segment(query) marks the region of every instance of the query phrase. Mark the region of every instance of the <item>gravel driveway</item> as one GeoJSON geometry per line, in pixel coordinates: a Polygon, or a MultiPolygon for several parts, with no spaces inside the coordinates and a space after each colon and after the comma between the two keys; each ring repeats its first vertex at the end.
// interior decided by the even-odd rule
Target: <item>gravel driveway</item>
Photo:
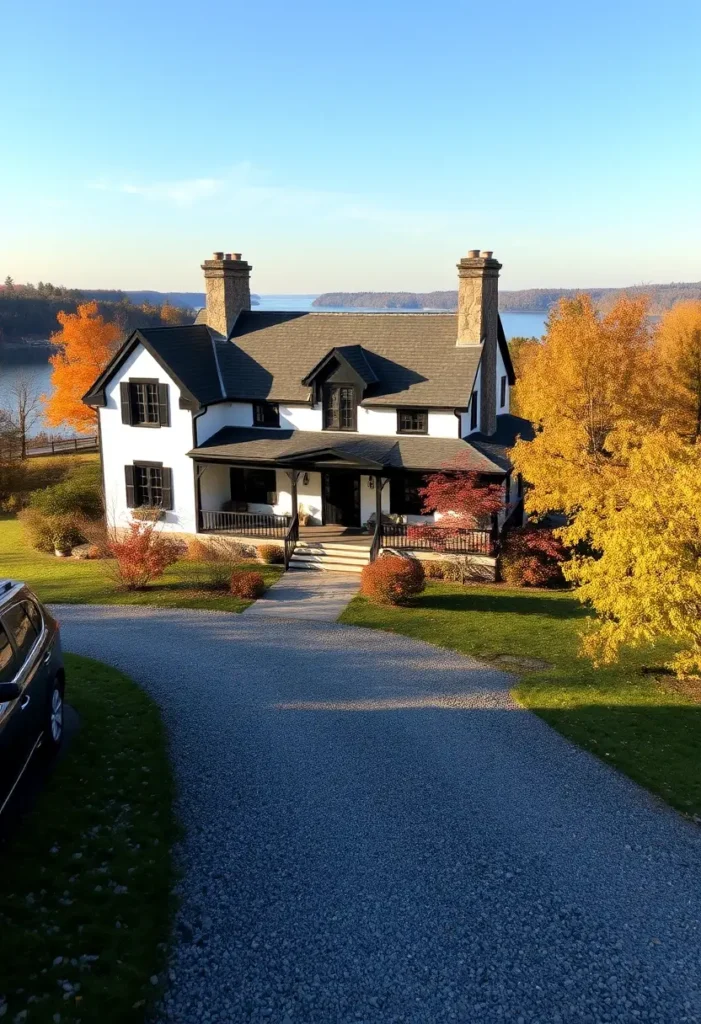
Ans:
{"type": "Polygon", "coordinates": [[[161,1021],[187,1024],[273,1021],[277,1024],[443,1024],[651,1021],[672,1023],[701,1021],[701,831],[513,705],[508,696],[509,677],[466,658],[397,636],[331,624],[287,622],[188,611],[62,606],[58,610],[66,649],[110,662],[143,683],[162,708],[170,733],[184,825],[182,904],[161,1021]]]}

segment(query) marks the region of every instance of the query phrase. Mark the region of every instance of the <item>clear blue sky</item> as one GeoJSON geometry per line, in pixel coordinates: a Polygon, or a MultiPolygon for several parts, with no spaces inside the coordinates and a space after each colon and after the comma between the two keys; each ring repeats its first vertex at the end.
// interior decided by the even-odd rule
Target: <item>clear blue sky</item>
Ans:
{"type": "Polygon", "coordinates": [[[456,260],[471,247],[491,248],[503,262],[502,287],[611,285],[701,278],[701,3],[681,0],[665,5],[638,0],[519,0],[416,3],[411,0],[207,2],[124,0],[118,4],[29,0],[4,7],[0,141],[0,277],[81,286],[199,290],[201,260],[215,249],[242,251],[254,266],[254,289],[264,292],[454,287],[456,260]]]}

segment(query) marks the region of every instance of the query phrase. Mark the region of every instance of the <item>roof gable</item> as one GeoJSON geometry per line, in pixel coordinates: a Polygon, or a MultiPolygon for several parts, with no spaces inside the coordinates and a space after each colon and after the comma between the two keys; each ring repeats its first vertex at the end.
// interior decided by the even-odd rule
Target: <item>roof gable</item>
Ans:
{"type": "Polygon", "coordinates": [[[310,387],[321,380],[331,377],[343,378],[349,382],[357,383],[363,391],[371,384],[378,382],[378,378],[370,366],[361,346],[357,345],[349,345],[334,348],[325,355],[302,380],[302,384],[310,387]]]}
{"type": "Polygon", "coordinates": [[[208,328],[202,325],[190,325],[182,327],[148,328],[134,331],[126,340],[82,400],[90,406],[105,407],[105,387],[118,372],[138,345],[142,345],[153,357],[181,391],[181,407],[195,409],[223,398],[218,376],[212,336],[208,328]]]}

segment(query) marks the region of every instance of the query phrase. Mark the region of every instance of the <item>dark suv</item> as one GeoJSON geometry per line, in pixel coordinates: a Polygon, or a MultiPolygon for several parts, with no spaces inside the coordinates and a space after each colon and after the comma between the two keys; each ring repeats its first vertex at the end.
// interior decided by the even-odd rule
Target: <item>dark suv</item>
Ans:
{"type": "Polygon", "coordinates": [[[65,679],[58,624],[25,585],[10,580],[0,581],[0,815],[40,745],[51,754],[60,748],[63,732],[63,702],[65,679]]]}

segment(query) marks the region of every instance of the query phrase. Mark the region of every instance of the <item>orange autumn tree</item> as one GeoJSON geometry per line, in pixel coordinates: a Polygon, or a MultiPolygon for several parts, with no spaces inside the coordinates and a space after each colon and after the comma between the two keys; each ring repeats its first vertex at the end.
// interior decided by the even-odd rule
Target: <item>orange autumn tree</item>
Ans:
{"type": "Polygon", "coordinates": [[[44,416],[49,426],[67,425],[80,432],[88,432],[96,430],[97,418],[96,411],[83,404],[82,398],[103,370],[114,353],[120,339],[120,330],[117,324],[107,322],[99,315],[97,302],[88,302],[78,306],[76,314],[59,312],[57,318],[62,329],[52,335],[51,340],[58,350],[50,359],[53,370],[51,377],[53,392],[45,402],[44,416]]]}

